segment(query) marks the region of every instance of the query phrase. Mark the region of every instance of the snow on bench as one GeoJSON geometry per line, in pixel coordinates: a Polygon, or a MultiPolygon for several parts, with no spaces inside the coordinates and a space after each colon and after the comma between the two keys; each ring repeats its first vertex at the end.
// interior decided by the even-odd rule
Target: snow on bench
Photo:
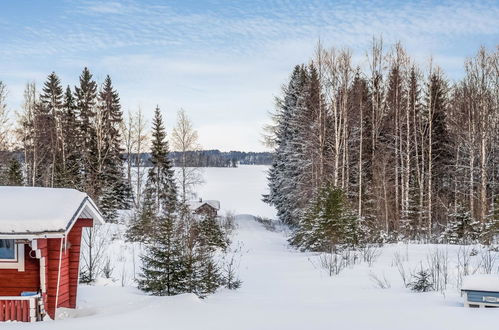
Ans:
{"type": "Polygon", "coordinates": [[[499,275],[472,275],[464,278],[461,290],[465,295],[464,305],[467,307],[499,307],[499,275]]]}

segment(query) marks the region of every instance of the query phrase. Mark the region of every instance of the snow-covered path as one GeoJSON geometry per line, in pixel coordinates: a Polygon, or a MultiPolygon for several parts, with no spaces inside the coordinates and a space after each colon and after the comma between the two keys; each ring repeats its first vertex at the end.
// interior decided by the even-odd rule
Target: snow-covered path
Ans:
{"type": "Polygon", "coordinates": [[[243,281],[243,287],[236,291],[223,290],[203,301],[190,294],[173,297],[149,297],[135,289],[116,286],[83,286],[80,290],[79,310],[70,311],[59,320],[32,324],[2,324],[2,329],[121,329],[190,329],[250,329],[255,330],[270,329],[433,329],[471,329],[494,328],[499,320],[499,310],[487,309],[464,309],[457,294],[445,297],[437,293],[416,294],[396,285],[389,290],[376,289],[368,278],[368,273],[394,268],[390,266],[393,251],[385,252],[378,261],[379,267],[372,269],[365,265],[358,265],[332,278],[325,275],[309,261],[309,255],[289,249],[283,233],[267,231],[249,215],[237,216],[238,228],[234,240],[242,242],[242,254],[240,276],[243,281]]]}

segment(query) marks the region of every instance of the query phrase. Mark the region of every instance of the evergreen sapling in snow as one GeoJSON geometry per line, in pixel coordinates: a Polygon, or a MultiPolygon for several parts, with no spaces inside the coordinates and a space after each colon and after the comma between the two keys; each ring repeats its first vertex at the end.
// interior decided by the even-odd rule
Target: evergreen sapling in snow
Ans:
{"type": "Polygon", "coordinates": [[[175,223],[175,218],[171,216],[160,217],[155,228],[151,243],[147,245],[146,253],[141,257],[143,265],[141,277],[138,281],[138,285],[139,289],[152,294],[161,296],[168,295],[175,295],[185,292],[186,278],[186,271],[185,262],[183,254],[183,246],[176,233],[177,229],[175,223]]]}

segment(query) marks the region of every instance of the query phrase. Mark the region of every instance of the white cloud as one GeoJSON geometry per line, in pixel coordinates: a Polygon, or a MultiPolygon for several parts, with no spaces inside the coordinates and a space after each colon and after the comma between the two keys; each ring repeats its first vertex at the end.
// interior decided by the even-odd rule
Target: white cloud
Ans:
{"type": "Polygon", "coordinates": [[[28,80],[43,78],[54,69],[66,83],[74,84],[83,66],[89,66],[99,81],[109,73],[119,91],[125,109],[134,109],[140,105],[149,116],[157,103],[167,112],[167,121],[179,107],[184,107],[198,125],[203,145],[225,149],[261,149],[259,142],[261,125],[273,105],[273,97],[279,93],[281,84],[285,82],[293,65],[308,61],[319,37],[325,46],[352,47],[356,62],[362,62],[367,47],[373,35],[382,35],[388,45],[400,39],[418,62],[423,63],[433,53],[436,62],[453,75],[459,73],[464,56],[471,55],[466,47],[476,48],[478,40],[496,40],[499,33],[499,6],[492,2],[396,3],[388,2],[286,1],[210,2],[191,7],[182,2],[157,5],[140,1],[84,1],[78,3],[57,20],[49,21],[41,17],[29,24],[23,24],[14,32],[15,25],[0,25],[0,31],[6,37],[0,50],[0,78],[10,86],[15,86],[15,106],[23,95],[17,89],[28,80]],[[35,75],[14,74],[16,70],[35,75]]]}

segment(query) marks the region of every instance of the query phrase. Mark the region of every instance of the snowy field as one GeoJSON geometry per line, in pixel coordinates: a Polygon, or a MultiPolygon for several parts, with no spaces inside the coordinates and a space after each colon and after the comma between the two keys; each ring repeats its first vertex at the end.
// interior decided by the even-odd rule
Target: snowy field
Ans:
{"type": "MultiPolygon", "coordinates": [[[[375,252],[380,255],[371,263],[360,261],[346,268],[332,278],[320,265],[320,257],[316,254],[298,252],[288,247],[285,232],[268,231],[249,214],[272,217],[274,211],[261,202],[261,194],[265,192],[265,166],[243,166],[236,169],[205,169],[205,184],[198,195],[206,199],[220,199],[223,210],[231,210],[237,213],[237,229],[233,238],[234,244],[241,247],[239,275],[244,284],[237,292],[224,289],[203,300],[188,294],[172,297],[150,297],[133,288],[133,257],[139,247],[123,243],[119,238],[119,232],[115,233],[117,238],[107,250],[114,266],[113,280],[101,280],[96,286],[80,286],[77,310],[61,309],[57,320],[31,324],[11,323],[1,325],[1,329],[45,329],[49,330],[84,329],[170,329],[175,330],[222,329],[278,329],[375,329],[495,329],[499,320],[499,309],[464,309],[458,288],[457,257],[461,250],[456,246],[413,245],[400,244],[388,245],[375,252]],[[428,263],[428,259],[436,250],[448,256],[449,281],[447,290],[442,292],[414,293],[405,287],[397,265],[402,264],[408,273],[428,263]],[[383,289],[373,280],[373,276],[382,280],[387,287],[383,289]]],[[[480,253],[470,259],[470,269],[480,271],[480,253]]]]}

